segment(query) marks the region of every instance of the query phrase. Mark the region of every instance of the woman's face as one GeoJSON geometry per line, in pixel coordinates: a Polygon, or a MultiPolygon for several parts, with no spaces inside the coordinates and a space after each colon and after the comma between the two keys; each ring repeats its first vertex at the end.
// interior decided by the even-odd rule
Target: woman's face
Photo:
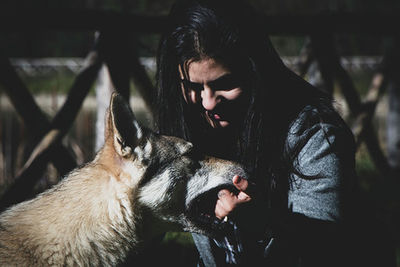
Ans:
{"type": "Polygon", "coordinates": [[[183,71],[181,67],[179,69],[182,81],[181,85],[184,98],[187,103],[200,104],[203,108],[204,116],[209,124],[214,128],[225,128],[232,125],[241,120],[245,112],[245,108],[247,104],[247,99],[241,85],[240,79],[235,75],[225,66],[212,58],[207,58],[199,61],[190,61],[187,65],[187,78],[183,75],[183,71]]]}

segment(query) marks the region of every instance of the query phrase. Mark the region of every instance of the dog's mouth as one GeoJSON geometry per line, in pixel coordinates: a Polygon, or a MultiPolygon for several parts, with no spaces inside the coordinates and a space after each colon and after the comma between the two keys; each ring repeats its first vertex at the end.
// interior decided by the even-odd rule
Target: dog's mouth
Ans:
{"type": "Polygon", "coordinates": [[[238,193],[238,189],[232,184],[232,174],[238,175],[244,179],[248,179],[248,176],[244,169],[240,166],[231,162],[220,160],[219,162],[212,158],[208,158],[203,163],[202,167],[188,180],[185,201],[185,208],[184,215],[187,227],[185,227],[185,230],[202,234],[213,235],[221,231],[220,227],[227,224],[224,223],[215,216],[215,209],[218,198],[218,192],[222,189],[226,189],[236,194],[238,193]]]}
{"type": "Polygon", "coordinates": [[[186,216],[190,221],[196,229],[200,229],[202,233],[203,232],[213,235],[220,233],[223,227],[223,221],[219,219],[215,216],[215,209],[216,203],[218,199],[218,192],[222,189],[227,189],[233,192],[238,191],[234,186],[230,184],[226,184],[214,188],[202,193],[197,196],[190,202],[186,211],[186,216]]]}

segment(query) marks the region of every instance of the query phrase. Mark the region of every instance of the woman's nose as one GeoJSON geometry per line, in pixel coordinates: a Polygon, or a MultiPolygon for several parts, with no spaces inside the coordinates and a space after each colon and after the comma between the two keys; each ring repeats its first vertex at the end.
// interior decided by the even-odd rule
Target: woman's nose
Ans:
{"type": "Polygon", "coordinates": [[[217,93],[210,88],[206,86],[204,86],[204,88],[201,92],[202,104],[205,110],[213,110],[220,101],[220,100],[217,93]]]}

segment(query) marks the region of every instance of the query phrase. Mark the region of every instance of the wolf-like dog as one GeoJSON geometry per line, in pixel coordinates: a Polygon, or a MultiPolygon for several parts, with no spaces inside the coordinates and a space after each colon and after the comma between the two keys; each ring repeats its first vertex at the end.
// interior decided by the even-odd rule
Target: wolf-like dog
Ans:
{"type": "Polygon", "coordinates": [[[192,144],[181,139],[160,135],[139,125],[127,102],[120,95],[113,93],[108,111],[105,143],[92,162],[73,171],[59,183],[35,198],[13,206],[0,215],[0,265],[31,266],[65,265],[90,266],[114,266],[122,263],[129,253],[134,252],[155,236],[165,231],[180,230],[207,234],[207,226],[195,217],[203,215],[192,212],[208,213],[197,206],[206,193],[212,195],[221,187],[232,187],[231,178],[234,173],[246,178],[246,174],[242,167],[235,163],[201,155],[196,152],[192,144]]]}

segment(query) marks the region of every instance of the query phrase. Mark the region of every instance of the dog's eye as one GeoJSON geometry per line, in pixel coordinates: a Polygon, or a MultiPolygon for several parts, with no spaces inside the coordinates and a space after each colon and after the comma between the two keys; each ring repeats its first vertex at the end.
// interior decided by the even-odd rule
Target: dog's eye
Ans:
{"type": "Polygon", "coordinates": [[[197,149],[193,147],[192,147],[182,155],[187,156],[190,158],[194,160],[198,160],[196,161],[203,159],[204,157],[203,153],[202,153],[197,149]]]}

